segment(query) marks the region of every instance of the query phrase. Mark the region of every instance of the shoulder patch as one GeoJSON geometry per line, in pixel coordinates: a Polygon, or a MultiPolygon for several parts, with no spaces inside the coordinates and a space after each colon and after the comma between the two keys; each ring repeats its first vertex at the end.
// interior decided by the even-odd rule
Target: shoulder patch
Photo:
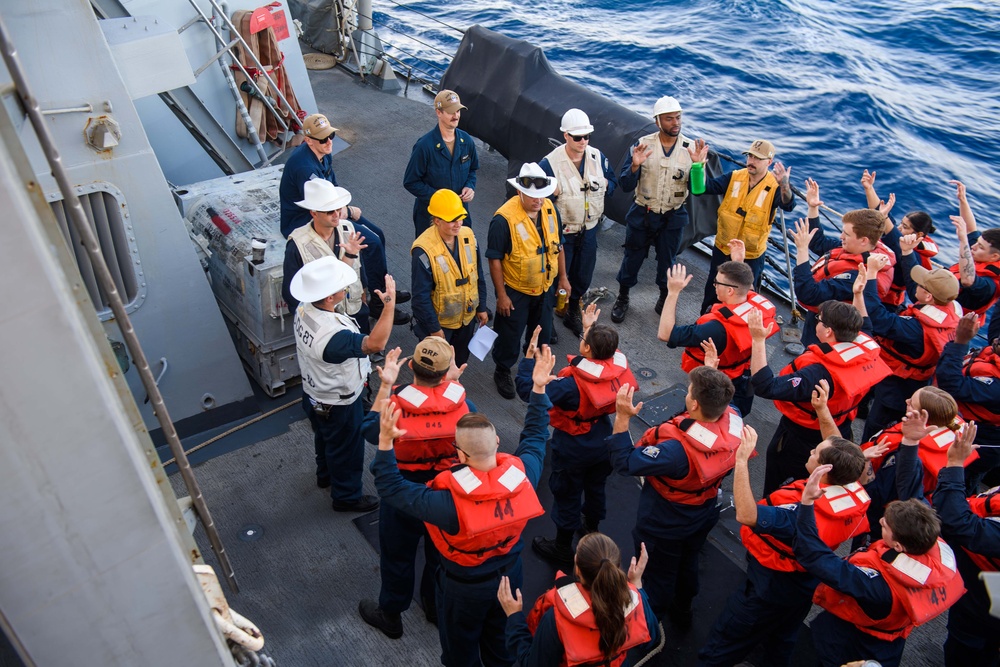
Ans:
{"type": "Polygon", "coordinates": [[[653,459],[657,458],[660,452],[659,448],[655,446],[648,446],[642,449],[642,454],[648,457],[653,459]]]}
{"type": "Polygon", "coordinates": [[[831,277],[831,279],[842,280],[851,280],[853,281],[856,277],[849,272],[848,273],[844,273],[836,275],[831,277]]]}
{"type": "Polygon", "coordinates": [[[797,387],[801,384],[802,378],[800,377],[791,377],[790,381],[793,387],[797,387]]]}
{"type": "Polygon", "coordinates": [[[974,379],[984,384],[989,385],[993,383],[994,379],[993,377],[979,376],[975,376],[974,379]]]}
{"type": "Polygon", "coordinates": [[[878,570],[872,568],[864,567],[859,567],[857,568],[871,579],[877,578],[881,576],[878,570]]]}

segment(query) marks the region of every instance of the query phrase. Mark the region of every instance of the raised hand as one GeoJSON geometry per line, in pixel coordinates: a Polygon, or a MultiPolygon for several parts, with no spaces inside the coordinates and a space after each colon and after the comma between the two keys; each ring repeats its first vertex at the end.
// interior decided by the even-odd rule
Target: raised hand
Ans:
{"type": "Polygon", "coordinates": [[[537,344],[541,329],[541,325],[537,325],[532,335],[527,349],[525,353],[525,358],[535,358],[538,347],[537,344]]]}
{"type": "Polygon", "coordinates": [[[967,201],[966,187],[961,181],[955,180],[948,180],[949,184],[955,185],[957,198],[960,203],[963,203],[967,201]]]}
{"type": "Polygon", "coordinates": [[[959,344],[969,344],[979,331],[979,325],[978,316],[975,312],[971,312],[964,315],[959,321],[956,328],[955,342],[959,344]]]}
{"type": "Polygon", "coordinates": [[[399,372],[403,364],[407,361],[408,357],[401,357],[401,347],[396,347],[386,353],[383,367],[376,367],[378,374],[383,385],[392,387],[397,381],[399,372]]]}
{"type": "Polygon", "coordinates": [[[926,410],[914,410],[909,408],[901,421],[901,431],[904,439],[917,443],[935,429],[935,426],[926,424],[929,416],[926,410]]]}
{"type": "Polygon", "coordinates": [[[869,274],[869,279],[874,278],[889,262],[890,258],[886,255],[879,253],[871,253],[868,258],[867,263],[867,270],[869,274]]]}
{"type": "Polygon", "coordinates": [[[736,459],[745,464],[751,457],[756,450],[756,446],[758,438],[756,431],[748,425],[744,425],[741,434],[741,441],[736,453],[736,459]]]}
{"type": "Polygon", "coordinates": [[[921,240],[916,233],[904,235],[900,238],[899,243],[902,254],[907,255],[914,251],[915,248],[920,244],[921,240]]]}
{"type": "Polygon", "coordinates": [[[785,185],[789,181],[792,169],[791,167],[785,167],[782,162],[778,161],[773,164],[772,171],[773,175],[780,184],[785,185]]]}
{"type": "Polygon", "coordinates": [[[883,438],[875,444],[867,449],[864,450],[864,455],[867,460],[880,459],[887,453],[890,447],[890,443],[887,436],[883,436],[883,438]]]}
{"type": "Polygon", "coordinates": [[[746,255],[746,246],[743,240],[737,239],[732,239],[727,244],[730,251],[730,261],[744,262],[746,255]]]}
{"type": "Polygon", "coordinates": [[[394,302],[396,291],[396,286],[394,278],[390,275],[386,273],[385,280],[385,291],[374,290],[375,293],[381,300],[386,307],[384,311],[394,311],[393,300],[394,302]]]}
{"type": "Polygon", "coordinates": [[[445,376],[445,380],[450,381],[458,381],[467,368],[468,367],[468,363],[463,364],[460,368],[456,365],[455,356],[455,351],[454,346],[451,346],[452,352],[452,357],[449,369],[445,376]]]}
{"type": "Polygon", "coordinates": [[[349,234],[345,240],[340,243],[346,253],[358,256],[361,250],[367,248],[367,244],[364,244],[365,238],[360,232],[355,231],[349,234]]]}
{"type": "Polygon", "coordinates": [[[748,328],[751,334],[753,340],[760,341],[766,340],[772,333],[775,325],[773,322],[769,323],[766,329],[764,327],[762,313],[754,307],[748,314],[748,328]]]}
{"type": "Polygon", "coordinates": [[[687,150],[690,156],[692,162],[704,162],[707,158],[709,150],[708,144],[702,139],[696,139],[693,146],[688,146],[687,150]]]}
{"type": "Polygon", "coordinates": [[[497,597],[505,613],[508,617],[515,613],[522,611],[523,605],[520,589],[518,589],[512,593],[509,578],[503,575],[500,580],[497,597]]]}
{"type": "Polygon", "coordinates": [[[818,231],[818,228],[810,230],[808,221],[805,219],[798,219],[795,224],[795,228],[792,234],[796,249],[800,252],[808,252],[809,244],[818,231]]]}
{"type": "Polygon", "coordinates": [[[870,173],[866,168],[861,177],[861,183],[863,187],[866,191],[874,188],[874,184],[876,177],[877,172],[873,169],[870,173]]]}
{"type": "Polygon", "coordinates": [[[640,554],[638,559],[632,557],[628,571],[628,579],[630,583],[637,588],[642,588],[642,576],[648,562],[648,554],[644,542],[640,542],[640,554]]]}
{"type": "Polygon", "coordinates": [[[406,433],[406,429],[401,429],[397,426],[401,413],[399,408],[383,409],[380,414],[379,450],[390,450],[393,446],[393,441],[406,433]]]}
{"type": "Polygon", "coordinates": [[[700,345],[705,354],[704,365],[713,368],[717,369],[719,364],[719,357],[718,352],[713,340],[710,338],[701,342],[700,345]]]}
{"type": "Polygon", "coordinates": [[[803,491],[801,501],[801,505],[811,505],[824,494],[820,487],[820,479],[834,468],[831,464],[818,465],[810,475],[803,491]]]}
{"type": "Polygon", "coordinates": [[[962,467],[976,446],[973,444],[975,440],[978,428],[975,422],[971,421],[965,424],[948,450],[947,462],[947,466],[952,467],[962,467]]]}
{"type": "Polygon", "coordinates": [[[532,377],[535,393],[543,393],[546,385],[556,378],[551,373],[555,364],[555,357],[548,345],[543,345],[535,355],[536,362],[533,370],[532,377]]]}
{"type": "Polygon", "coordinates": [[[809,208],[818,208],[824,205],[820,197],[820,189],[818,183],[814,180],[810,178],[806,178],[806,203],[809,208]]]}
{"type": "Polygon", "coordinates": [[[968,225],[964,218],[960,216],[951,215],[949,218],[955,227],[958,237],[961,238],[967,237],[968,233],[968,225]]]}
{"type": "Polygon", "coordinates": [[[582,314],[581,320],[583,329],[586,330],[595,324],[599,317],[601,312],[601,310],[597,308],[596,303],[590,303],[582,314]]]}
{"type": "Polygon", "coordinates": [[[693,274],[688,275],[684,266],[680,264],[675,264],[667,270],[667,285],[669,293],[679,293],[690,283],[693,278],[693,274]]]}
{"type": "Polygon", "coordinates": [[[865,263],[859,263],[858,268],[858,272],[852,287],[853,294],[857,295],[862,294],[867,283],[868,279],[865,263]]]}
{"type": "Polygon", "coordinates": [[[648,158],[653,153],[653,148],[644,144],[640,143],[635,148],[632,153],[632,170],[634,171],[641,167],[648,158]]]}
{"type": "Polygon", "coordinates": [[[633,400],[635,388],[628,384],[624,384],[617,392],[616,401],[616,416],[628,419],[639,414],[643,406],[642,401],[637,405],[633,405],[633,400]]]}
{"type": "Polygon", "coordinates": [[[815,411],[818,412],[828,407],[829,389],[830,391],[829,382],[825,379],[821,379],[814,387],[811,397],[811,403],[815,411]]]}
{"type": "Polygon", "coordinates": [[[890,193],[888,200],[880,200],[878,208],[878,211],[882,213],[883,215],[888,216],[895,203],[896,199],[894,193],[890,193]]]}

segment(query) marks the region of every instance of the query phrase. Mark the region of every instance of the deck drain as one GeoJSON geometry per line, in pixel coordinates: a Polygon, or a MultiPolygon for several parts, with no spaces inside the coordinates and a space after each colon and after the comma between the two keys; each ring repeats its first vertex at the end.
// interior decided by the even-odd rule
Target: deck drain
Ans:
{"type": "Polygon", "coordinates": [[[657,375],[653,369],[649,368],[641,367],[643,368],[633,368],[633,373],[638,376],[647,380],[655,378],[657,375]]]}
{"type": "Polygon", "coordinates": [[[255,524],[247,524],[241,528],[239,535],[239,540],[247,542],[251,542],[259,540],[262,536],[264,532],[262,526],[255,524]]]}

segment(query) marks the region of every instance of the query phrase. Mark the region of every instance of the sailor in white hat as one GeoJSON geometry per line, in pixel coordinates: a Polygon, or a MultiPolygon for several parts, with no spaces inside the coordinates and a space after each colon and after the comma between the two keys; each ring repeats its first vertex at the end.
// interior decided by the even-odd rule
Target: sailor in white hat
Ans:
{"type": "Polygon", "coordinates": [[[391,276],[385,275],[386,291],[377,293],[387,305],[369,335],[362,334],[356,321],[345,313],[343,306],[350,288],[357,278],[355,270],[345,262],[332,256],[323,256],[309,262],[296,272],[289,285],[292,296],[300,303],[295,313],[293,326],[303,386],[303,407],[314,429],[317,484],[320,488],[330,487],[334,511],[343,512],[368,512],[378,507],[378,498],[362,494],[364,448],[361,428],[364,416],[363,400],[371,367],[368,355],[381,351],[387,344],[394,318],[395,282],[391,276]]]}
{"type": "Polygon", "coordinates": [[[515,392],[510,370],[518,360],[520,349],[526,348],[536,326],[543,327],[538,341],[543,344],[554,342],[552,325],[555,289],[571,291],[562,250],[562,234],[559,214],[548,197],[555,191],[557,180],[546,175],[537,163],[526,163],[521,168],[518,176],[507,180],[519,193],[499,208],[490,224],[486,254],[497,298],[497,309],[494,329],[499,336],[493,348],[493,358],[496,365],[494,379],[501,397],[513,399],[515,392]],[[521,336],[525,338],[523,348],[519,348],[521,336]]]}

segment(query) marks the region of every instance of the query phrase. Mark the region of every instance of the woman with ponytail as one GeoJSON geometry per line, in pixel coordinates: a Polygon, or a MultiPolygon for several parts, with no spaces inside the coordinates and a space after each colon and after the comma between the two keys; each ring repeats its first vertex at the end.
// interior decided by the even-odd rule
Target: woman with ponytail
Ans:
{"type": "Polygon", "coordinates": [[[633,558],[627,576],[620,566],[620,550],[612,539],[600,533],[591,533],[580,539],[576,552],[573,576],[558,573],[554,587],[540,597],[527,619],[522,611],[520,589],[512,593],[507,577],[501,579],[498,598],[507,615],[507,644],[509,651],[518,658],[522,667],[539,667],[589,665],[612,667],[628,667],[630,650],[639,647],[647,649],[659,642],[660,630],[642,588],[641,577],[648,560],[644,544],[639,559],[633,558]]]}

